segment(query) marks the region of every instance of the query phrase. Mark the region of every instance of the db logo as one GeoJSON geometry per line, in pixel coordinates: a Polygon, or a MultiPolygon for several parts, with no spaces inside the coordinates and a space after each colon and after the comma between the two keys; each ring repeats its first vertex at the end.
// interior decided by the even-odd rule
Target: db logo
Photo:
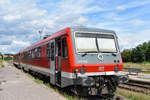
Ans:
{"type": "Polygon", "coordinates": [[[98,56],[97,56],[100,61],[103,61],[103,55],[100,53],[99,52],[98,56]]]}
{"type": "Polygon", "coordinates": [[[99,71],[104,71],[104,66],[100,66],[99,69],[99,71]]]}

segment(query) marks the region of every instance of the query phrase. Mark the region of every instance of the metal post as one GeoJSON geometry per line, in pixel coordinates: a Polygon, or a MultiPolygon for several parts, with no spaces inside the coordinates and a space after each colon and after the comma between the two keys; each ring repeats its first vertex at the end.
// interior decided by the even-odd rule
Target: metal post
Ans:
{"type": "Polygon", "coordinates": [[[42,40],[42,35],[43,31],[39,31],[40,36],[40,40],[42,40]]]}

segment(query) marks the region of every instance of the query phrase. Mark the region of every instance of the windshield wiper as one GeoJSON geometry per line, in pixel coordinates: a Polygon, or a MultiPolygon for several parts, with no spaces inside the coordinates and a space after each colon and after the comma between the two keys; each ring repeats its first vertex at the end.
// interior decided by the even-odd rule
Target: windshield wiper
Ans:
{"type": "Polygon", "coordinates": [[[116,53],[112,53],[113,56],[117,56],[117,54],[116,53]]]}
{"type": "Polygon", "coordinates": [[[116,52],[113,52],[103,51],[100,53],[110,53],[114,56],[117,56],[116,52]]]}
{"type": "Polygon", "coordinates": [[[97,53],[97,51],[88,51],[84,52],[79,52],[81,53],[85,53],[81,56],[83,57],[87,55],[87,53],[97,53]]]}

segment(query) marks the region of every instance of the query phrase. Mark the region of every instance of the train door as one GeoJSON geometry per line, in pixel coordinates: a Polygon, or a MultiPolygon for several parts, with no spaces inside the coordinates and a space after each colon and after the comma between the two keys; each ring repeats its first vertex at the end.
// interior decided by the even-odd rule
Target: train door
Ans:
{"type": "Polygon", "coordinates": [[[61,40],[59,37],[56,41],[56,82],[58,86],[61,86],[61,40]]]}
{"type": "Polygon", "coordinates": [[[62,75],[61,77],[62,72],[62,69],[68,66],[67,62],[68,64],[68,60],[65,59],[68,59],[68,54],[67,45],[67,41],[65,36],[62,37],[56,40],[56,83],[58,86],[62,86],[62,82],[61,84],[62,80],[62,75]]]}
{"type": "Polygon", "coordinates": [[[56,64],[55,59],[56,54],[55,49],[55,40],[51,40],[50,43],[50,83],[54,84],[55,86],[56,81],[55,76],[56,78],[55,73],[55,62],[56,64]]]}
{"type": "Polygon", "coordinates": [[[55,85],[61,86],[61,82],[62,78],[61,75],[62,67],[64,67],[69,66],[65,63],[68,63],[68,60],[65,59],[68,59],[68,54],[67,45],[67,41],[65,36],[62,37],[55,40],[51,40],[50,43],[50,72],[52,75],[50,79],[52,81],[49,81],[53,84],[57,84],[55,85]]]}

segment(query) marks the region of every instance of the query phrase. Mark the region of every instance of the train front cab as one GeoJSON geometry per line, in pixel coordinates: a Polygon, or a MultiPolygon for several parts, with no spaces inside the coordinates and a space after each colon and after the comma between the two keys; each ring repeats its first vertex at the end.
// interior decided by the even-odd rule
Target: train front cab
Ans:
{"type": "Polygon", "coordinates": [[[72,45],[71,44],[69,45],[70,49],[68,50],[73,50],[72,55],[69,55],[71,61],[73,62],[70,62],[71,70],[69,73],[62,73],[62,77],[63,76],[67,77],[68,80],[65,80],[66,82],[71,84],[72,83],[78,89],[76,89],[79,94],[87,95],[88,94],[92,95],[103,94],[107,93],[108,94],[112,94],[116,91],[116,87],[117,87],[119,83],[124,83],[128,81],[128,77],[123,75],[122,76],[123,64],[119,48],[117,37],[114,31],[98,29],[90,28],[71,28],[71,32],[70,37],[72,45]]]}
{"type": "Polygon", "coordinates": [[[126,82],[128,81],[127,77],[122,75],[123,66],[122,59],[120,53],[116,35],[114,31],[104,30],[99,29],[79,28],[71,28],[66,32],[67,34],[55,39],[51,40],[50,41],[50,73],[50,82],[57,85],[61,87],[69,87],[74,88],[74,92],[79,94],[82,95],[99,95],[107,93],[108,94],[112,94],[115,92],[116,88],[120,82],[126,82]]]}

